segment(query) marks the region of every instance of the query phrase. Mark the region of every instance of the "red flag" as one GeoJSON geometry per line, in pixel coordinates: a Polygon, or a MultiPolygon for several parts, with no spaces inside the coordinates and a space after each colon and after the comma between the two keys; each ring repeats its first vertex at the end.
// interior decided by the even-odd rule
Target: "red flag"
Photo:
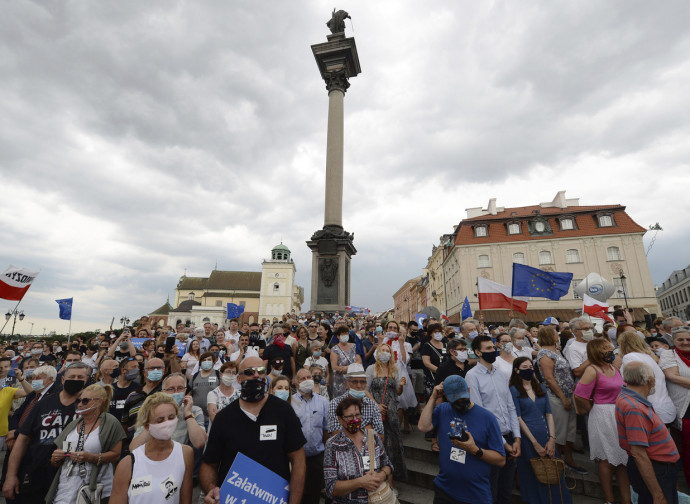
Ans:
{"type": "Polygon", "coordinates": [[[613,323],[614,321],[609,317],[608,312],[609,307],[608,303],[604,303],[596,300],[584,293],[583,298],[583,314],[587,314],[593,317],[600,318],[609,321],[613,323]]]}
{"type": "Polygon", "coordinates": [[[511,297],[511,288],[483,278],[479,276],[478,281],[478,293],[480,310],[489,309],[511,309],[526,314],[528,297],[511,297]]]}
{"type": "Polygon", "coordinates": [[[26,293],[38,273],[30,271],[10,265],[10,266],[0,277],[0,298],[9,300],[20,301],[26,293]]]}

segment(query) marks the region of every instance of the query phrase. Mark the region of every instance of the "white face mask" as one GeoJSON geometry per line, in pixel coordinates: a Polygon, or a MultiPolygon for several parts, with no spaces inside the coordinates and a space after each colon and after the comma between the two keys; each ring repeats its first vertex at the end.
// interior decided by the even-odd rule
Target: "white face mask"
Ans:
{"type": "Polygon", "coordinates": [[[176,428],[178,421],[178,417],[161,423],[155,424],[149,424],[149,432],[152,437],[159,440],[170,440],[176,428]]]}
{"type": "Polygon", "coordinates": [[[298,386],[299,391],[304,394],[310,393],[313,391],[314,387],[314,380],[309,379],[301,382],[298,386]]]}
{"type": "Polygon", "coordinates": [[[515,345],[516,346],[521,348],[526,345],[524,344],[526,343],[524,339],[516,339],[514,343],[515,345]]]}
{"type": "Polygon", "coordinates": [[[377,352],[377,355],[380,361],[385,364],[389,362],[391,358],[391,354],[388,352],[377,352]]]}
{"type": "Polygon", "coordinates": [[[443,337],[443,334],[440,332],[436,332],[432,334],[434,340],[438,341],[442,341],[443,337]]]}
{"type": "Polygon", "coordinates": [[[593,339],[594,333],[592,330],[583,330],[582,333],[582,339],[585,341],[590,341],[593,339]]]}
{"type": "Polygon", "coordinates": [[[221,377],[223,384],[227,386],[235,386],[237,382],[237,376],[235,375],[223,374],[221,377]]]}
{"type": "Polygon", "coordinates": [[[503,351],[508,353],[512,352],[513,348],[513,343],[511,342],[509,343],[507,343],[503,344],[503,351]]]}
{"type": "Polygon", "coordinates": [[[339,336],[339,341],[344,344],[349,342],[349,335],[345,334],[339,336]]]}
{"type": "Polygon", "coordinates": [[[464,351],[457,351],[454,357],[458,361],[462,363],[466,362],[468,357],[468,354],[466,350],[464,351]]]}

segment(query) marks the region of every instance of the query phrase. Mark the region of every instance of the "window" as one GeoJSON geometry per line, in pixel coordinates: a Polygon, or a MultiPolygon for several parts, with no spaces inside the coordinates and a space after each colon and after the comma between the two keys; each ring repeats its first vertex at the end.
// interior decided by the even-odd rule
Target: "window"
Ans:
{"type": "Polygon", "coordinates": [[[564,230],[571,230],[574,228],[573,224],[573,220],[569,218],[565,218],[560,220],[561,229],[564,230]]]}
{"type": "Polygon", "coordinates": [[[574,299],[581,299],[581,296],[576,293],[574,288],[582,282],[582,279],[575,279],[573,280],[572,280],[571,284],[573,292],[574,299]]]}
{"type": "Polygon", "coordinates": [[[579,253],[577,249],[569,249],[567,250],[566,251],[566,263],[578,263],[580,262],[579,253]]]}
{"type": "Polygon", "coordinates": [[[217,307],[221,307],[222,305],[222,300],[216,300],[215,305],[217,307]]]}
{"type": "Polygon", "coordinates": [[[478,237],[486,237],[487,235],[487,227],[485,226],[477,226],[475,229],[475,236],[478,237]]]}
{"type": "Polygon", "coordinates": [[[516,263],[521,264],[525,264],[525,257],[524,253],[519,253],[519,252],[513,254],[513,262],[516,263]]]}
{"type": "Polygon", "coordinates": [[[539,264],[542,265],[549,264],[553,264],[552,256],[550,251],[540,251],[539,254],[539,264]]]}
{"type": "Polygon", "coordinates": [[[613,226],[613,221],[611,216],[609,215],[602,215],[600,216],[599,217],[599,226],[602,227],[609,227],[613,226]]]}
{"type": "Polygon", "coordinates": [[[489,255],[479,255],[478,259],[479,267],[482,268],[490,267],[489,255]]]}
{"type": "Polygon", "coordinates": [[[277,293],[279,291],[280,287],[279,283],[275,282],[277,283],[274,283],[273,288],[274,293],[277,293]]]}
{"type": "Polygon", "coordinates": [[[508,225],[508,234],[512,235],[515,234],[519,234],[520,232],[520,225],[517,223],[511,223],[509,224],[508,225]]]}
{"type": "Polygon", "coordinates": [[[621,260],[620,248],[616,247],[608,247],[607,250],[607,257],[608,261],[614,261],[621,260]]]}
{"type": "Polygon", "coordinates": [[[188,300],[194,301],[195,297],[195,293],[194,292],[190,292],[188,296],[188,300]]]}

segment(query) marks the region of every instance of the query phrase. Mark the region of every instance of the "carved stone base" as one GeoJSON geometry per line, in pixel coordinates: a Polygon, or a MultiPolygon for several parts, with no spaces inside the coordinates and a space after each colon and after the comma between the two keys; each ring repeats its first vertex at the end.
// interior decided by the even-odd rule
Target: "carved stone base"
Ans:
{"type": "Polygon", "coordinates": [[[342,311],[350,304],[350,267],[351,257],[357,253],[353,243],[354,235],[345,231],[338,226],[327,226],[321,230],[317,231],[307,243],[312,251],[312,276],[310,309],[316,311],[332,312],[337,310],[342,311]]]}

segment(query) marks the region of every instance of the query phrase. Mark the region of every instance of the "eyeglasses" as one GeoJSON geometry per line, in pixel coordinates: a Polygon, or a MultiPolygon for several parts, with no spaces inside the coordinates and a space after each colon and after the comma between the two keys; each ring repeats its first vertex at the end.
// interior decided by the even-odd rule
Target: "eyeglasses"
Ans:
{"type": "Polygon", "coordinates": [[[163,390],[164,392],[169,393],[173,393],[186,392],[186,387],[182,386],[174,388],[167,388],[163,390]]]}
{"type": "Polygon", "coordinates": [[[346,421],[350,421],[356,419],[361,419],[362,417],[361,413],[359,413],[352,415],[342,416],[341,418],[346,421]]]}
{"type": "Polygon", "coordinates": [[[245,369],[245,370],[241,372],[246,376],[250,377],[256,375],[254,374],[265,375],[268,369],[264,366],[260,366],[262,367],[252,367],[245,369]]]}
{"type": "Polygon", "coordinates": [[[75,401],[75,402],[78,406],[80,404],[87,405],[92,401],[99,399],[97,398],[80,398],[75,401]]]}

